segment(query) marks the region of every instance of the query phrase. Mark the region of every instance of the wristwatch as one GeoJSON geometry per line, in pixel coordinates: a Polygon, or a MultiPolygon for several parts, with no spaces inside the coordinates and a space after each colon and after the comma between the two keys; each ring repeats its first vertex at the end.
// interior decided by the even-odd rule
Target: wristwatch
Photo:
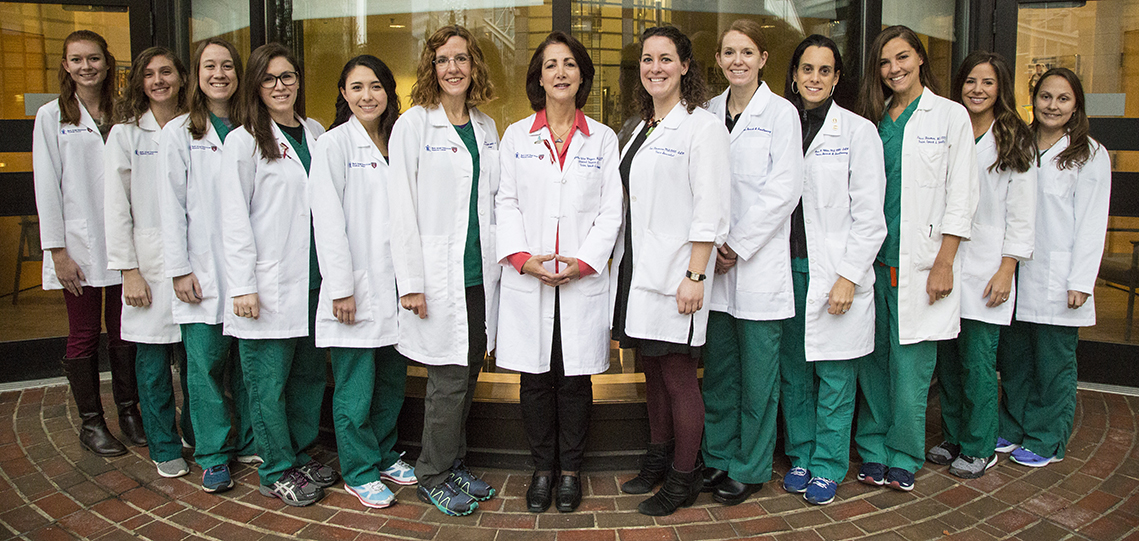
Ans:
{"type": "Polygon", "coordinates": [[[694,273],[689,270],[685,270],[685,277],[693,281],[697,282],[701,282],[705,280],[707,276],[706,274],[694,273]]]}

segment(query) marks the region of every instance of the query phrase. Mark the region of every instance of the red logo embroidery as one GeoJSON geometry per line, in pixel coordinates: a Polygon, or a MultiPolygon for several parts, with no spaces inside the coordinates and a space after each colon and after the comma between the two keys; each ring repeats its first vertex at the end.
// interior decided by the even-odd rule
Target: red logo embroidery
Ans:
{"type": "Polygon", "coordinates": [[[458,149],[457,147],[451,147],[451,149],[453,153],[457,153],[458,149]]]}
{"type": "Polygon", "coordinates": [[[88,126],[87,131],[90,133],[94,133],[94,131],[90,128],[88,126]]]}
{"type": "Polygon", "coordinates": [[[371,162],[371,166],[373,169],[377,168],[378,164],[375,162],[371,162]]]}
{"type": "Polygon", "coordinates": [[[218,149],[219,148],[215,146],[211,146],[211,151],[216,152],[218,149]]]}
{"type": "Polygon", "coordinates": [[[288,152],[288,147],[285,143],[281,143],[282,156],[287,159],[288,157],[287,150],[288,152]]]}

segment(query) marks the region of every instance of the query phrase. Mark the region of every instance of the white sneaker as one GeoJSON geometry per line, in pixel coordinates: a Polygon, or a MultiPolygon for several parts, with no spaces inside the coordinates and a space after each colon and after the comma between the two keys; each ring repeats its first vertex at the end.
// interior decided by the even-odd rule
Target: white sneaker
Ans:
{"type": "Polygon", "coordinates": [[[350,493],[356,496],[364,506],[372,508],[385,508],[395,503],[396,499],[394,493],[385,485],[380,481],[375,481],[358,486],[352,486],[345,484],[345,489],[350,493]]]}
{"type": "Polygon", "coordinates": [[[389,467],[380,472],[381,478],[385,479],[398,485],[407,486],[417,484],[417,479],[415,475],[414,468],[400,458],[389,467]]]}
{"type": "Polygon", "coordinates": [[[238,455],[236,458],[237,462],[248,465],[261,464],[264,462],[260,456],[256,454],[250,455],[238,455]]]}

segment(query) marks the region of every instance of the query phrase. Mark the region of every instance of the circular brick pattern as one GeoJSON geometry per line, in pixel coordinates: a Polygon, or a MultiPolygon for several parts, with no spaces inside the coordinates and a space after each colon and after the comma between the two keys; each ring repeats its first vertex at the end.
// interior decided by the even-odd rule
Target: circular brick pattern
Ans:
{"type": "MultiPolygon", "coordinates": [[[[294,509],[258,493],[255,468],[234,464],[235,489],[219,496],[200,491],[201,468],[194,466],[190,475],[177,479],[160,478],[142,448],[114,459],[99,458],[81,449],[76,437],[78,418],[66,385],[0,393],[0,479],[0,539],[18,536],[29,539],[211,539],[234,541],[297,538],[365,541],[387,539],[498,541],[600,541],[736,539],[839,539],[869,537],[912,541],[950,536],[965,539],[1017,538],[1036,541],[1067,538],[1139,539],[1139,446],[1136,441],[1139,398],[1080,390],[1074,433],[1064,462],[1033,470],[1003,460],[980,479],[964,481],[948,475],[945,468],[928,465],[918,473],[915,490],[907,494],[855,483],[853,466],[831,505],[816,507],[778,488],[780,475],[790,468],[785,457],[777,456],[775,479],[742,505],[721,507],[703,493],[695,506],[666,517],[644,517],[634,510],[643,497],[622,495],[616,487],[634,472],[599,472],[586,474],[585,497],[577,513],[561,514],[551,510],[539,515],[525,512],[524,496],[531,472],[488,470],[478,472],[501,492],[469,517],[449,518],[417,501],[413,487],[398,488],[398,504],[385,510],[366,510],[338,485],[318,505],[294,509]]],[[[930,401],[928,444],[939,442],[937,400],[930,401]]],[[[316,457],[336,466],[336,453],[318,448],[316,457]]],[[[113,414],[107,419],[117,433],[113,414]]]]}

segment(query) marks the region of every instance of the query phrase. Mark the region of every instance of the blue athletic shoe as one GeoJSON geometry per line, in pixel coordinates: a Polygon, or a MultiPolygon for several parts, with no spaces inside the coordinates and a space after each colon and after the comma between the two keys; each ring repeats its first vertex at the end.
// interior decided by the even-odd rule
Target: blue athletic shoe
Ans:
{"type": "Polygon", "coordinates": [[[382,478],[401,486],[413,485],[417,483],[417,479],[415,475],[414,468],[400,458],[395,463],[380,472],[382,478]]]}
{"type": "Polygon", "coordinates": [[[807,486],[811,480],[811,475],[808,469],[798,467],[794,467],[787,473],[783,479],[783,486],[784,490],[790,493],[803,493],[807,490],[807,486]]]}
{"type": "Polygon", "coordinates": [[[351,486],[345,483],[345,489],[350,493],[356,496],[364,506],[372,508],[385,508],[395,503],[396,497],[389,488],[380,481],[374,481],[360,486],[351,486]]]}
{"type": "Polygon", "coordinates": [[[824,505],[833,501],[837,490],[837,484],[833,481],[820,477],[814,477],[805,489],[804,499],[808,502],[815,505],[824,505]]]}
{"type": "Polygon", "coordinates": [[[494,488],[473,474],[465,465],[462,460],[456,459],[450,471],[450,475],[448,482],[452,483],[459,490],[477,501],[484,501],[489,499],[494,496],[496,492],[494,488]]]}
{"type": "Polygon", "coordinates": [[[1063,460],[1055,457],[1043,457],[1024,447],[1020,447],[1012,451],[1010,458],[1015,463],[1030,467],[1039,468],[1055,462],[1059,462],[1063,460]]]}
{"type": "Polygon", "coordinates": [[[234,486],[227,463],[205,469],[204,471],[202,483],[204,491],[210,493],[222,492],[230,489],[234,486]]]}
{"type": "Polygon", "coordinates": [[[1019,448],[1021,446],[1011,442],[1002,437],[998,437],[995,449],[994,448],[995,452],[1000,453],[1009,453],[1019,448]]]}
{"type": "Polygon", "coordinates": [[[881,486],[885,484],[885,478],[887,467],[880,463],[867,462],[862,464],[857,477],[860,482],[873,486],[881,486]]]}
{"type": "Polygon", "coordinates": [[[888,471],[886,477],[886,484],[891,488],[896,490],[908,492],[913,490],[915,479],[914,474],[904,469],[891,467],[888,471]]]}
{"type": "Polygon", "coordinates": [[[457,489],[449,479],[433,487],[427,487],[420,485],[417,490],[418,498],[425,503],[432,504],[440,511],[449,516],[465,516],[470,514],[478,507],[478,503],[469,495],[457,489]]]}

